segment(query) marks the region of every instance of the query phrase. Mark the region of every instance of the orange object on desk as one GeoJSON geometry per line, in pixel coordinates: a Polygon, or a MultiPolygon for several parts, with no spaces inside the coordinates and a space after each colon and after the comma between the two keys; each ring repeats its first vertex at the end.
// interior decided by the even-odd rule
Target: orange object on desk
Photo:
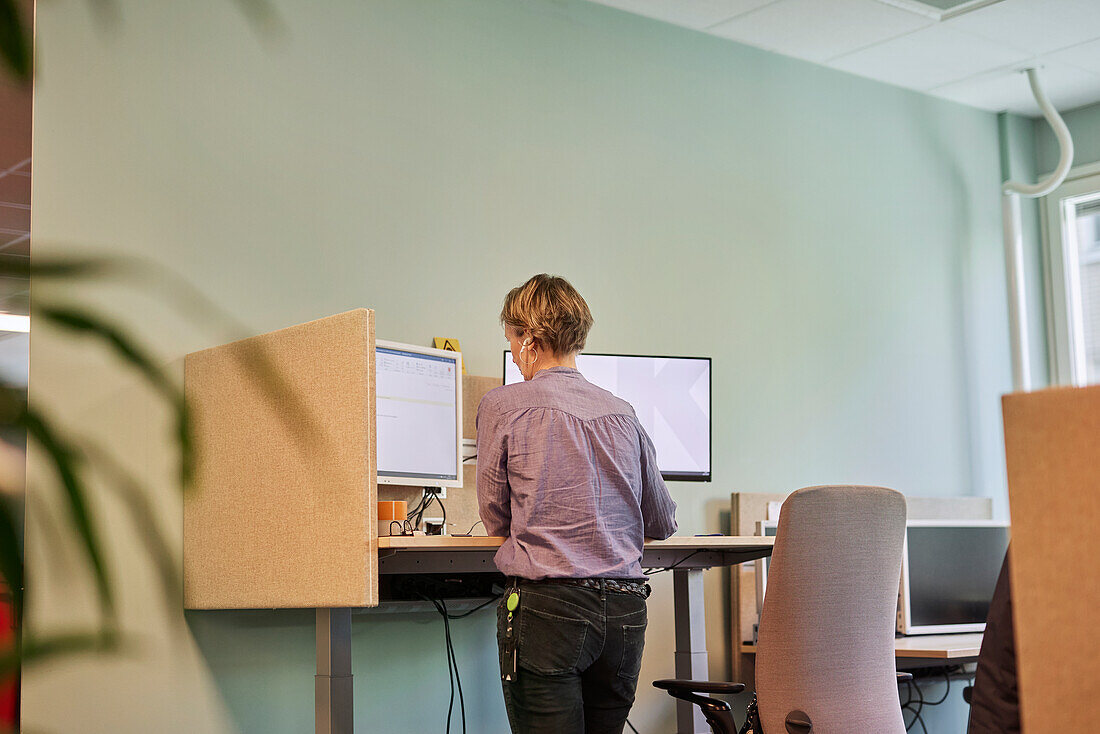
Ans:
{"type": "MultiPolygon", "coordinates": [[[[388,501],[378,501],[378,536],[387,536],[391,535],[391,522],[397,522],[403,525],[407,517],[407,502],[402,500],[392,500],[388,501]]],[[[401,530],[397,530],[399,535],[401,530]]]]}

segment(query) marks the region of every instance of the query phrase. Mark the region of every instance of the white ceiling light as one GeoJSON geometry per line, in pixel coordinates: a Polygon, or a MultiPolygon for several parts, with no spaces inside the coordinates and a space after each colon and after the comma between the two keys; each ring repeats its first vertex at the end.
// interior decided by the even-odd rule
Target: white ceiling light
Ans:
{"type": "Polygon", "coordinates": [[[30,316],[5,313],[0,313],[0,332],[20,332],[27,333],[30,329],[30,316]]]}
{"type": "Polygon", "coordinates": [[[938,21],[947,20],[1002,1],[1003,0],[879,0],[879,2],[926,16],[938,21]]]}

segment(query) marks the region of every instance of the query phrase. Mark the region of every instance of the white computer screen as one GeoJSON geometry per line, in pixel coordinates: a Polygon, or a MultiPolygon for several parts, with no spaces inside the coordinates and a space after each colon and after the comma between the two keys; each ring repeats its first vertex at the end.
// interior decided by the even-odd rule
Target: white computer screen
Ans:
{"type": "Polygon", "coordinates": [[[377,346],[376,351],[376,389],[377,423],[376,427],[377,471],[380,477],[404,477],[413,480],[455,480],[458,476],[458,403],[459,357],[456,352],[453,357],[422,353],[389,346],[377,346]]]}
{"type": "MultiPolygon", "coordinates": [[[[709,358],[658,357],[598,354],[579,354],[577,358],[577,368],[588,381],[614,394],[632,405],[642,425],[654,443],[659,468],[666,479],[697,480],[709,481],[711,473],[711,362],[709,358]]],[[[513,362],[509,350],[504,351],[504,376],[506,384],[522,382],[522,376],[513,362]]]]}

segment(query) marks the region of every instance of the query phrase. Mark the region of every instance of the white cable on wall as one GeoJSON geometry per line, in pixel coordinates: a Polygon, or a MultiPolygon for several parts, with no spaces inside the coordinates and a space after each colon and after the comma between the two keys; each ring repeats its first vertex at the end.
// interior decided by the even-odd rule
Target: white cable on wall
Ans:
{"type": "Polygon", "coordinates": [[[1061,155],[1058,166],[1046,180],[1035,184],[1023,184],[1009,180],[1003,184],[1003,216],[1009,313],[1014,389],[1018,391],[1031,390],[1031,382],[1026,314],[1026,302],[1019,197],[1035,198],[1047,195],[1063,182],[1072,164],[1073,154],[1073,142],[1067,126],[1042,89],[1036,68],[1026,69],[1033,94],[1045,118],[1051,126],[1060,146],[1061,155]]]}

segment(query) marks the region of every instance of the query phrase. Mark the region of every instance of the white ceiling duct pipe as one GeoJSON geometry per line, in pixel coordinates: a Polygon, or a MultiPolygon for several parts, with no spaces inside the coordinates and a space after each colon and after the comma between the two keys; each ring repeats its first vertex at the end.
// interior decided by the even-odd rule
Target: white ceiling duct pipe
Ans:
{"type": "Polygon", "coordinates": [[[1021,196],[1032,198],[1044,196],[1059,186],[1065,178],[1072,164],[1073,154],[1073,142],[1067,126],[1042,89],[1036,68],[1026,70],[1033,94],[1045,118],[1051,126],[1060,146],[1061,158],[1054,172],[1044,181],[1034,184],[1023,184],[1011,181],[1003,183],[1003,216],[1014,389],[1018,391],[1030,390],[1032,385],[1028,357],[1029,350],[1026,317],[1026,297],[1024,285],[1023,252],[1019,200],[1021,196]]]}

